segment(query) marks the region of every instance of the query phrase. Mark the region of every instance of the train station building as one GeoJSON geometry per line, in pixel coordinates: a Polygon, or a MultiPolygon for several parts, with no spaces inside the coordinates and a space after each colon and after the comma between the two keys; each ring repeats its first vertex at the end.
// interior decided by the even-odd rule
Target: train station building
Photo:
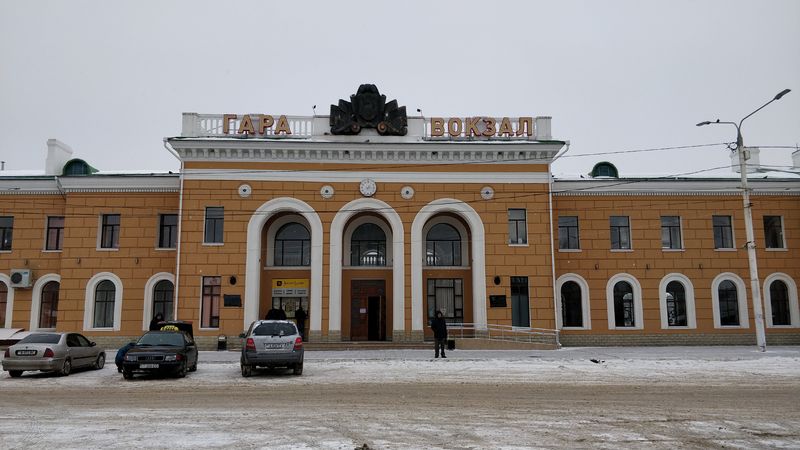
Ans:
{"type": "MultiPolygon", "coordinates": [[[[567,141],[551,136],[551,117],[409,117],[396,100],[389,101],[372,85],[362,85],[354,95],[331,106],[330,115],[303,117],[274,114],[184,114],[181,135],[164,139],[164,147],[181,162],[180,172],[98,171],[58,140],[50,140],[44,171],[1,171],[0,180],[0,324],[9,329],[79,331],[99,341],[112,343],[139,336],[157,312],[170,319],[192,321],[199,343],[213,346],[221,334],[232,338],[272,308],[283,308],[291,319],[301,306],[309,317],[305,325],[308,342],[374,341],[421,342],[432,335],[427,323],[440,310],[451,325],[490,335],[492,330],[557,331],[563,345],[606,345],[747,344],[755,342],[753,304],[749,277],[739,174],[730,169],[713,175],[666,177],[620,174],[612,162],[597,161],[582,174],[554,177],[551,164],[568,148],[567,141]]],[[[797,286],[800,269],[800,175],[759,170],[757,150],[752,149],[750,178],[756,246],[767,338],[770,343],[800,343],[800,315],[797,286]]]]}

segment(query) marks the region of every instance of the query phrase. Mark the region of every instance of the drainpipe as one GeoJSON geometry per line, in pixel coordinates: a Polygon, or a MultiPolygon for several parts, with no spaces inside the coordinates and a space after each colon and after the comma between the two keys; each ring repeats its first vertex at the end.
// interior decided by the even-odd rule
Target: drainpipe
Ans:
{"type": "Polygon", "coordinates": [[[178,222],[176,246],[176,260],[175,281],[174,290],[175,294],[174,315],[175,320],[178,319],[177,314],[179,294],[179,290],[181,246],[181,237],[183,205],[184,177],[184,162],[173,148],[168,144],[166,137],[163,141],[164,147],[174,156],[180,161],[181,166],[179,176],[180,181],[179,200],[178,222]]]}
{"type": "MultiPolygon", "coordinates": [[[[554,314],[554,323],[556,331],[557,348],[561,347],[558,333],[560,328],[558,325],[558,295],[556,285],[555,252],[553,226],[553,210],[552,191],[553,183],[552,170],[550,170],[548,172],[548,191],[549,213],[550,248],[551,252],[551,270],[553,294],[554,314]]],[[[570,145],[570,141],[565,141],[566,145],[565,151],[555,156],[550,164],[551,169],[552,169],[552,164],[559,158],[568,152],[570,145]]]]}

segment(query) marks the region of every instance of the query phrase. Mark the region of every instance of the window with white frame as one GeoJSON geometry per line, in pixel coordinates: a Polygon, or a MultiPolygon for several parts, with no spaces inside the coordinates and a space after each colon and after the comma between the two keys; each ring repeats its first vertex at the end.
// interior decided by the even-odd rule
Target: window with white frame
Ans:
{"type": "Polygon", "coordinates": [[[207,276],[202,278],[203,285],[202,288],[201,315],[201,328],[219,328],[219,319],[221,288],[221,277],[217,276],[207,276]]]}
{"type": "Polygon", "coordinates": [[[681,220],[679,216],[661,216],[661,223],[662,249],[682,249],[681,228],[681,220]]]}
{"type": "Polygon", "coordinates": [[[114,323],[116,288],[113,282],[109,280],[103,280],[95,286],[93,317],[92,327],[97,328],[112,328],[114,323]]]}
{"type": "Polygon", "coordinates": [[[765,247],[769,249],[781,249],[785,248],[785,245],[783,233],[783,220],[782,216],[764,216],[763,220],[765,240],[765,247]]]}
{"type": "Polygon", "coordinates": [[[577,282],[569,280],[563,283],[560,290],[561,301],[562,327],[583,327],[583,306],[582,291],[580,286],[577,282]]]}
{"type": "Polygon", "coordinates": [[[224,207],[206,207],[205,212],[204,244],[223,244],[224,219],[224,207]]]}
{"type": "Polygon", "coordinates": [[[60,283],[56,281],[48,281],[42,288],[41,293],[39,313],[38,323],[38,327],[43,329],[52,328],[56,328],[59,298],[60,283]]]}
{"type": "Polygon", "coordinates": [[[152,299],[153,303],[153,317],[158,314],[161,314],[165,321],[173,320],[174,302],[174,284],[169,280],[162,280],[157,282],[153,289],[153,295],[152,299]]]}
{"type": "Polygon", "coordinates": [[[163,249],[172,249],[176,248],[177,244],[178,214],[159,214],[159,233],[158,248],[163,249]]]}
{"type": "Polygon", "coordinates": [[[64,230],[64,216],[51,216],[47,218],[47,227],[45,245],[45,250],[52,251],[62,250],[63,246],[64,230]]]}
{"type": "Polygon", "coordinates": [[[719,285],[717,289],[718,295],[718,303],[720,326],[740,326],[738,289],[732,280],[723,280],[719,285]]]}
{"type": "Polygon", "coordinates": [[[426,238],[426,262],[428,266],[462,266],[462,261],[461,236],[458,230],[453,226],[447,223],[442,222],[432,226],[428,232],[426,238]]]}
{"type": "Polygon", "coordinates": [[[275,235],[274,242],[274,253],[273,262],[274,266],[310,266],[311,260],[311,236],[307,228],[302,224],[295,222],[290,222],[280,227],[275,235]]]}
{"type": "Polygon", "coordinates": [[[12,247],[13,229],[14,216],[4,216],[0,218],[0,251],[11,251],[12,247]]]}
{"type": "Polygon", "coordinates": [[[119,248],[120,224],[120,214],[103,214],[101,217],[101,228],[100,249],[115,249],[119,248]]]}
{"type": "Polygon", "coordinates": [[[526,213],[526,209],[521,209],[515,208],[513,209],[508,209],[509,242],[509,244],[519,244],[517,245],[527,244],[527,232],[526,213]]]}
{"type": "Polygon", "coordinates": [[[2,281],[0,281],[0,325],[5,326],[6,318],[6,311],[8,303],[8,286],[2,281]]]}
{"type": "Polygon", "coordinates": [[[719,216],[715,215],[712,218],[715,249],[734,249],[733,238],[733,234],[731,216],[719,216]]]}
{"type": "Polygon", "coordinates": [[[626,281],[620,281],[615,284],[613,289],[615,325],[617,327],[634,327],[636,323],[635,311],[634,294],[632,285],[626,281]]]}
{"type": "Polygon", "coordinates": [[[610,229],[611,249],[626,250],[631,248],[630,221],[628,216],[610,216],[610,229]]]}
{"type": "Polygon", "coordinates": [[[770,283],[769,291],[771,311],[772,325],[783,326],[791,325],[789,290],[785,282],[781,280],[775,280],[770,283]]]}
{"type": "Polygon", "coordinates": [[[686,296],[686,288],[681,282],[674,280],[668,283],[666,287],[665,299],[666,301],[667,323],[669,327],[684,327],[688,326],[688,314],[686,296]]]}
{"type": "Polygon", "coordinates": [[[350,236],[350,266],[386,266],[387,262],[387,241],[386,234],[380,226],[374,223],[368,222],[357,226],[350,236]]]}
{"type": "Polygon", "coordinates": [[[620,330],[631,329],[643,329],[643,322],[642,290],[640,284],[636,278],[629,274],[625,273],[621,273],[611,277],[606,284],[606,290],[608,321],[609,329],[616,329],[620,330]]]}
{"type": "Polygon", "coordinates": [[[575,250],[580,249],[579,228],[579,221],[577,216],[558,216],[558,227],[559,249],[564,250],[575,250]]]}

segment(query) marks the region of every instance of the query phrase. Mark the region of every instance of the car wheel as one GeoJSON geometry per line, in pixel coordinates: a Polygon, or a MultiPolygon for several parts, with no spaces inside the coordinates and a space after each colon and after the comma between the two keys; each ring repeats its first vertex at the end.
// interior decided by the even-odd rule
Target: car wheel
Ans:
{"type": "Polygon", "coordinates": [[[251,365],[242,364],[241,367],[241,372],[243,377],[250,377],[252,374],[252,369],[253,369],[251,365]]]}
{"type": "Polygon", "coordinates": [[[63,376],[67,376],[71,373],[72,367],[71,360],[69,359],[65,359],[62,368],[59,373],[63,376]]]}
{"type": "Polygon", "coordinates": [[[126,380],[132,380],[134,376],[132,371],[122,369],[123,378],[126,380]]]}
{"type": "Polygon", "coordinates": [[[10,370],[9,373],[10,376],[14,378],[17,378],[21,376],[23,372],[22,370],[10,370]]]}
{"type": "Polygon", "coordinates": [[[197,371],[197,362],[196,362],[189,368],[189,372],[193,372],[197,371]]]}
{"type": "Polygon", "coordinates": [[[303,371],[303,363],[297,363],[299,364],[295,364],[293,368],[293,374],[296,375],[302,375],[303,371]]]}
{"type": "Polygon", "coordinates": [[[176,375],[178,378],[182,378],[186,376],[187,372],[187,367],[185,363],[183,364],[182,364],[176,374],[176,375]]]}
{"type": "Polygon", "coordinates": [[[103,353],[99,354],[93,366],[94,370],[99,370],[103,369],[105,362],[105,356],[103,353]]]}

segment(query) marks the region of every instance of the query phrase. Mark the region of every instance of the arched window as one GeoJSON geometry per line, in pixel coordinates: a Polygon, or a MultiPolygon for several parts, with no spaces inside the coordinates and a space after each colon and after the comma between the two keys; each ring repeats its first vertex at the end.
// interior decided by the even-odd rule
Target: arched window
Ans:
{"type": "Polygon", "coordinates": [[[73,159],[66,163],[63,168],[63,176],[71,176],[90,175],[97,172],[97,170],[84,161],[80,159],[73,159]]]}
{"type": "Polygon", "coordinates": [[[445,223],[438,223],[429,229],[426,239],[426,257],[427,265],[432,266],[462,266],[461,249],[461,236],[456,228],[449,224],[445,223]]]}
{"type": "Polygon", "coordinates": [[[54,281],[49,281],[42,287],[39,320],[39,328],[56,328],[59,294],[59,290],[60,286],[58,282],[54,281]]]}
{"type": "Polygon", "coordinates": [[[307,228],[301,224],[296,222],[292,222],[284,225],[279,229],[275,236],[274,266],[310,266],[311,243],[310,234],[307,228]]]}
{"type": "Polygon", "coordinates": [[[0,281],[0,326],[5,326],[6,318],[6,310],[8,299],[8,288],[6,284],[0,281]]]}
{"type": "Polygon", "coordinates": [[[377,224],[371,223],[364,223],[356,228],[352,234],[351,239],[351,266],[386,266],[386,236],[383,230],[377,224]]]}
{"type": "Polygon", "coordinates": [[[683,284],[678,281],[672,281],[667,284],[666,291],[666,298],[667,318],[669,326],[688,326],[686,295],[686,290],[683,284]]]}
{"type": "Polygon", "coordinates": [[[775,280],[770,285],[770,302],[772,317],[772,325],[791,325],[790,305],[789,296],[789,291],[786,283],[780,280],[775,280]]]}
{"type": "Polygon", "coordinates": [[[617,327],[636,327],[633,288],[627,281],[620,281],[615,284],[613,289],[615,325],[617,327]]]}
{"type": "Polygon", "coordinates": [[[731,280],[723,280],[718,287],[719,310],[720,318],[720,325],[725,326],[740,326],[739,312],[738,295],[736,286],[731,280]]]}
{"type": "Polygon", "coordinates": [[[583,327],[582,295],[580,286],[575,281],[567,281],[561,286],[562,318],[562,327],[583,327]]]}
{"type": "Polygon", "coordinates": [[[619,177],[617,168],[609,162],[604,161],[596,164],[593,168],[592,172],[590,173],[591,177],[608,177],[617,178],[619,177]]]}
{"type": "Polygon", "coordinates": [[[109,280],[102,280],[97,286],[95,290],[94,313],[93,328],[110,328],[114,326],[114,310],[115,304],[116,288],[113,282],[109,280]]]}
{"type": "Polygon", "coordinates": [[[162,314],[164,320],[173,320],[173,309],[174,286],[172,282],[168,280],[162,280],[155,284],[153,291],[153,318],[157,314],[162,314]]]}

